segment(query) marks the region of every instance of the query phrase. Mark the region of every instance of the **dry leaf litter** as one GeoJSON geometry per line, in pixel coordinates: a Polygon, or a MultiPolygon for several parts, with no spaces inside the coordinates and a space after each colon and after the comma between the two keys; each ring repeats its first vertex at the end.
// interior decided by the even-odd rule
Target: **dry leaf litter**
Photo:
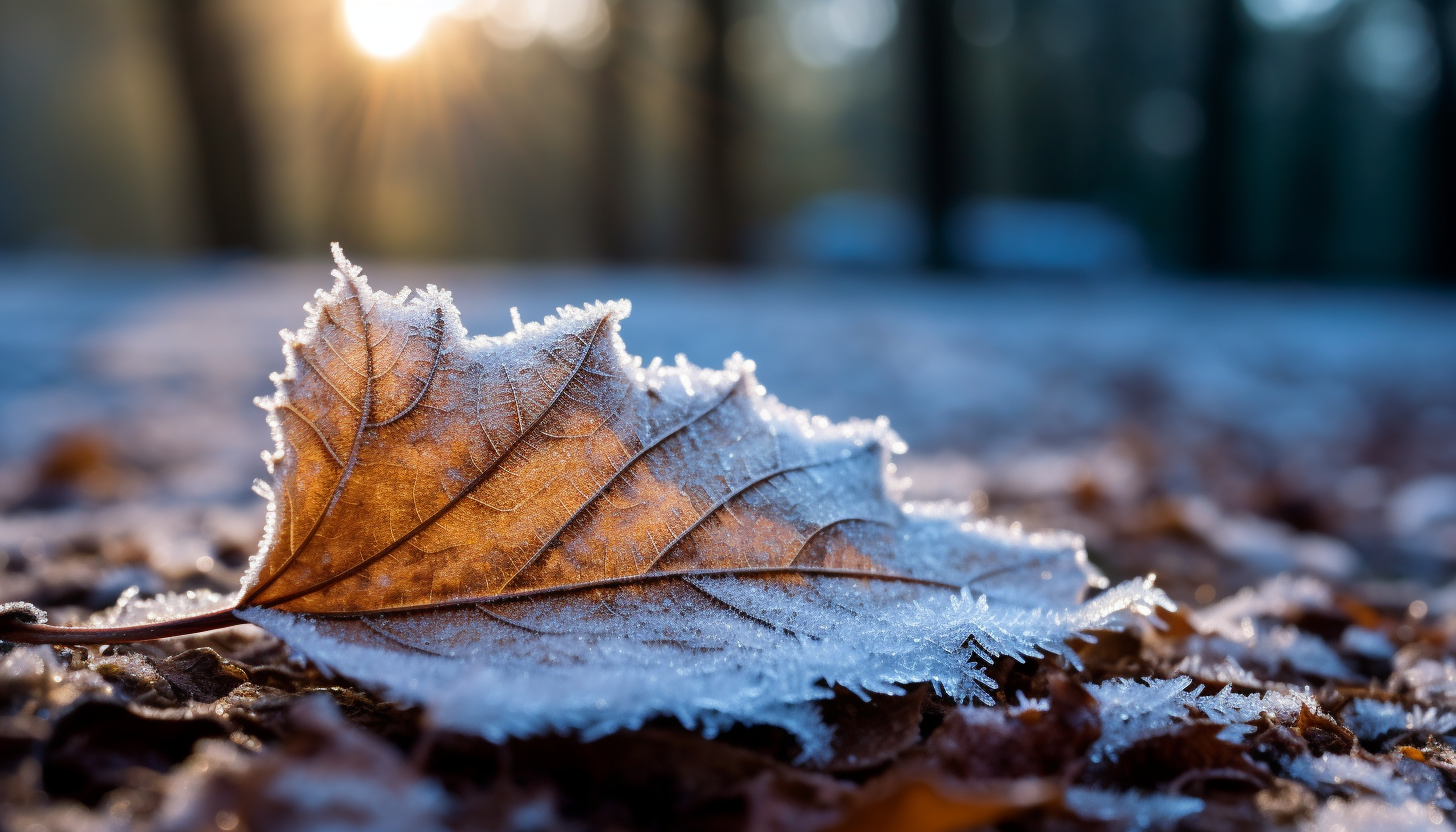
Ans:
{"type": "MultiPolygon", "coordinates": [[[[1226,343],[1155,359],[1129,346],[1078,357],[1093,380],[1066,380],[1077,362],[1054,349],[1025,360],[1024,424],[996,423],[996,408],[963,387],[945,394],[958,418],[910,420],[909,440],[940,451],[895,459],[915,498],[968,499],[974,516],[1086,533],[1094,563],[1118,581],[1153,571],[1180,605],[1155,621],[1068,642],[1067,655],[986,663],[988,705],[962,703],[942,685],[840,686],[807,703],[822,733],[724,719],[711,740],[669,715],[643,718],[635,729],[506,739],[459,728],[441,708],[393,704],[378,688],[327,672],[254,625],[160,642],[106,647],[9,647],[0,663],[0,825],[8,829],[744,829],[1441,829],[1449,825],[1456,703],[1452,592],[1442,589],[1456,551],[1453,378],[1435,371],[1456,345],[1413,307],[1431,304],[1395,295],[1357,317],[1337,299],[1315,298],[1339,336],[1266,334],[1242,357],[1226,343]],[[1068,404],[1038,400],[1063,380],[1071,391],[1097,384],[1086,414],[1058,427],[1068,404]],[[1429,375],[1425,386],[1396,386],[1388,369],[1429,375]],[[948,441],[958,421],[984,434],[948,441]]],[[[15,454],[6,465],[1,602],[29,600],[72,622],[122,602],[119,615],[160,591],[219,606],[244,576],[263,521],[260,507],[236,499],[203,447],[148,423],[187,398],[218,411],[209,435],[242,423],[210,376],[185,384],[156,367],[157,378],[109,377],[117,388],[161,389],[162,402],[131,403],[115,419],[60,426],[41,454],[15,454]]],[[[227,286],[166,292],[171,308],[143,310],[147,328],[205,327],[197,308],[223,318],[227,286]]],[[[7,413],[78,394],[22,378],[7,380],[7,413]]],[[[134,353],[165,349],[114,321],[104,336],[134,353]]],[[[919,346],[960,331],[923,308],[919,346]]],[[[991,325],[980,351],[1025,343],[991,325]]],[[[249,362],[223,353],[167,372],[249,362]]],[[[1018,384],[988,373],[987,400],[1018,384]]],[[[124,355],[92,359],[94,375],[125,364],[124,355]]],[[[217,442],[226,447],[257,437],[256,426],[217,442]]],[[[1170,313],[1198,305],[1172,295],[1170,313]]],[[[991,291],[992,305],[1021,302],[991,291]]]]}

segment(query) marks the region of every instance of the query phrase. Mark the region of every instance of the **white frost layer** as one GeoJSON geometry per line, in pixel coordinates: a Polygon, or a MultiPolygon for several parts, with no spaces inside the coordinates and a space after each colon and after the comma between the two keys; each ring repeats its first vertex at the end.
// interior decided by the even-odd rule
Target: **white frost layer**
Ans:
{"type": "Polygon", "coordinates": [[[1203,810],[1205,803],[1200,799],[1187,796],[1130,791],[1126,792],[1113,792],[1078,786],[1067,788],[1063,799],[1068,810],[1085,820],[1119,823],[1128,832],[1169,829],[1185,817],[1203,810]]]}
{"type": "Polygon", "coordinates": [[[232,607],[237,602],[237,593],[223,595],[212,590],[202,589],[158,595],[150,598],[142,598],[137,587],[131,587],[122,593],[114,605],[90,616],[82,626],[94,628],[107,628],[164,622],[186,617],[200,615],[232,607]]]}
{"type": "MultiPolygon", "coordinates": [[[[856,610],[841,602],[784,614],[806,619],[798,632],[790,635],[736,615],[706,618],[695,636],[681,636],[681,620],[666,610],[656,622],[648,612],[635,611],[632,627],[680,633],[671,639],[599,638],[568,632],[540,636],[505,650],[479,650],[451,657],[427,655],[344,641],[325,631],[327,621],[256,608],[242,613],[321,665],[382,690],[388,695],[428,706],[435,723],[495,740],[554,732],[576,732],[588,739],[639,726],[653,717],[668,716],[711,735],[735,723],[778,725],[796,735],[808,760],[827,754],[830,736],[812,703],[832,695],[831,683],[859,692],[899,692],[901,685],[928,681],[958,700],[983,699],[994,685],[981,668],[994,657],[1056,655],[1075,665],[1077,659],[1065,641],[1091,629],[1119,629],[1131,614],[1146,614],[1171,602],[1145,579],[1121,584],[1080,606],[1057,611],[991,603],[967,592],[930,595],[915,602],[889,602],[856,610]]],[[[712,590],[757,614],[770,608],[774,589],[748,580],[732,588],[724,582],[712,590]]]]}
{"type": "Polygon", "coordinates": [[[1431,768],[1405,759],[1398,754],[1389,763],[1355,756],[1344,756],[1327,753],[1319,757],[1301,756],[1291,761],[1286,768],[1285,776],[1310,786],[1339,792],[1351,797],[1378,796],[1392,807],[1399,807],[1413,802],[1439,809],[1450,809],[1454,806],[1445,793],[1443,778],[1431,768]]]}
{"type": "Polygon", "coordinates": [[[1356,699],[1347,706],[1341,715],[1343,724],[1352,731],[1363,741],[1374,742],[1405,732],[1439,735],[1449,735],[1456,731],[1456,714],[1442,712],[1435,708],[1427,708],[1416,704],[1410,711],[1397,703],[1366,699],[1356,699]]]}
{"type": "Polygon", "coordinates": [[[1406,801],[1398,805],[1392,805],[1377,798],[1361,798],[1353,800],[1330,800],[1323,804],[1316,813],[1300,827],[1307,832],[1332,832],[1339,829],[1345,832],[1452,832],[1453,828],[1439,808],[1414,800],[1406,801]]]}
{"type": "Polygon", "coordinates": [[[1312,695],[1305,693],[1270,692],[1259,694],[1236,694],[1225,688],[1215,695],[1201,696],[1202,685],[1189,690],[1192,680],[1186,676],[1168,680],[1148,679],[1141,681],[1117,679],[1086,687],[1098,704],[1103,732],[1087,754],[1093,760],[1116,759],[1122,751],[1140,740],[1173,731],[1180,726],[1201,722],[1229,726],[1220,733],[1220,738],[1234,742],[1253,729],[1248,724],[1267,714],[1279,723],[1292,722],[1305,707],[1316,713],[1321,712],[1312,695]]]}

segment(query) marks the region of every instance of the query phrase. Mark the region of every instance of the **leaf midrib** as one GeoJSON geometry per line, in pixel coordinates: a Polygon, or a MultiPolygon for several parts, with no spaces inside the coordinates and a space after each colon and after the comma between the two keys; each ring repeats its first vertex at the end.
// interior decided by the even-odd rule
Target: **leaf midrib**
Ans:
{"type": "Polygon", "coordinates": [[[349,618],[373,614],[388,614],[436,610],[466,605],[485,605],[588,591],[594,589],[694,578],[731,577],[765,577],[777,575],[788,575],[859,579],[912,584],[957,591],[962,590],[962,585],[891,572],[878,572],[867,570],[785,565],[778,566],[648,572],[639,574],[490,595],[364,611],[308,612],[309,616],[325,618],[349,618]]]}

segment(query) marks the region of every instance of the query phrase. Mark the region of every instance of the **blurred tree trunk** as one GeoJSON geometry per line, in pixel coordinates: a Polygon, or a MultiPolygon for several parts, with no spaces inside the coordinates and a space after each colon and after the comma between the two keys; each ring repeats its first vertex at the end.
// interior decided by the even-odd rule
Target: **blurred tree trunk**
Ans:
{"type": "Polygon", "coordinates": [[[699,93],[696,97],[697,115],[698,168],[693,196],[696,231],[695,259],[716,263],[733,263],[741,259],[742,236],[733,162],[735,140],[737,133],[737,111],[727,50],[728,33],[732,22],[732,0],[700,0],[707,43],[702,65],[699,93]]]}
{"type": "Polygon", "coordinates": [[[1456,61],[1451,42],[1456,36],[1456,12],[1449,1],[1425,0],[1434,22],[1434,37],[1439,57],[1439,78],[1430,112],[1426,153],[1430,171],[1425,186],[1426,197],[1423,214],[1426,222],[1421,270],[1448,282],[1456,281],[1456,216],[1456,61]]]}
{"type": "Polygon", "coordinates": [[[916,96],[916,115],[911,142],[920,201],[927,235],[927,268],[948,269],[954,266],[948,238],[948,221],[959,193],[954,98],[954,17],[953,0],[911,0],[901,7],[907,16],[916,96]]]}
{"type": "Polygon", "coordinates": [[[232,40],[216,3],[203,0],[164,0],[162,13],[193,144],[196,183],[205,245],[213,249],[261,249],[263,244],[257,174],[251,129],[232,40]]]}
{"type": "Polygon", "coordinates": [[[593,129],[589,151],[590,165],[588,192],[590,219],[596,256],[605,262],[623,262],[631,258],[630,225],[628,117],[624,73],[631,27],[633,23],[633,0],[608,1],[609,29],[601,63],[592,73],[593,129]]]}
{"type": "Polygon", "coordinates": [[[1237,157],[1239,92],[1237,75],[1241,56],[1240,22],[1235,0],[1210,0],[1201,98],[1205,114],[1205,133],[1197,184],[1196,237],[1197,243],[1196,260],[1198,268],[1211,272],[1227,272],[1238,268],[1236,229],[1238,161],[1237,157]]]}

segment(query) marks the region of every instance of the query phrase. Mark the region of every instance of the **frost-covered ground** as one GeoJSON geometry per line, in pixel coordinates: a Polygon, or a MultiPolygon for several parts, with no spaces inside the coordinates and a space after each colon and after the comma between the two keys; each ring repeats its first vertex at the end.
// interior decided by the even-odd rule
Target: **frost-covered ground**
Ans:
{"type": "MultiPolygon", "coordinates": [[[[251,628],[118,653],[16,649],[0,665],[0,798],[16,827],[307,828],[329,822],[459,828],[667,828],[707,813],[728,827],[821,829],[922,800],[963,825],[1004,822],[1035,829],[1119,827],[1445,829],[1456,755],[1446,737],[1456,731],[1456,590],[1444,588],[1456,569],[1456,296],[1419,291],[1159,282],[1088,283],[503,270],[376,265],[364,259],[374,287],[435,284],[451,289],[472,333],[507,332],[512,305],[534,320],[561,304],[624,297],[634,302],[622,334],[631,351],[716,365],[736,350],[757,361],[759,380],[783,401],[837,419],[886,414],[912,450],[898,464],[914,496],[968,499],[978,513],[1087,534],[1093,559],[1116,579],[1151,572],[1185,607],[1166,630],[1111,637],[1082,651],[1087,670],[1075,674],[1053,662],[995,669],[1007,706],[958,711],[922,691],[825,716],[847,743],[826,771],[796,769],[783,739],[752,734],[709,742],[661,726],[583,746],[565,738],[501,749],[432,734],[428,723],[345,686],[332,688],[335,706],[305,695],[329,684],[251,628]],[[678,802],[649,811],[604,758],[656,759],[678,802]],[[101,766],[119,720],[129,741],[101,766]],[[389,799],[347,783],[389,783],[389,799]]],[[[272,391],[267,374],[282,367],[277,330],[302,323],[302,303],[331,280],[324,257],[309,265],[170,265],[21,261],[0,262],[0,598],[37,601],[62,617],[108,606],[123,590],[232,589],[261,528],[262,503],[248,491],[270,438],[252,398],[272,391]]]]}
{"type": "MultiPolygon", "coordinates": [[[[1372,571],[1382,577],[1444,578],[1456,548],[1456,296],[1408,290],[1140,282],[1097,285],[1032,279],[956,282],[895,278],[545,271],[366,264],[377,287],[436,284],[451,288],[470,331],[498,334],[510,328],[510,307],[535,320],[562,304],[626,296],[635,308],[622,333],[632,351],[715,366],[736,350],[757,361],[762,383],[785,402],[836,419],[887,415],[912,450],[900,469],[914,480],[912,496],[969,498],[984,512],[1083,531],[1097,550],[1108,548],[1130,525],[1176,524],[1202,553],[1213,549],[1238,568],[1192,568],[1221,595],[1255,577],[1297,567],[1338,579],[1372,571]],[[1118,505],[1157,502],[1164,517],[1090,517],[1060,498],[1069,493],[1118,505]]],[[[0,502],[42,505],[56,495],[35,492],[34,462],[56,436],[70,437],[51,453],[100,456],[95,470],[70,475],[57,498],[257,506],[248,485],[263,472],[258,452],[271,444],[253,397],[271,392],[268,373],[282,368],[277,330],[301,324],[303,302],[329,281],[326,260],[315,264],[202,266],[11,261],[0,267],[0,502]]],[[[1188,568],[1182,551],[1171,562],[1140,552],[1132,570],[1188,568]]]]}

